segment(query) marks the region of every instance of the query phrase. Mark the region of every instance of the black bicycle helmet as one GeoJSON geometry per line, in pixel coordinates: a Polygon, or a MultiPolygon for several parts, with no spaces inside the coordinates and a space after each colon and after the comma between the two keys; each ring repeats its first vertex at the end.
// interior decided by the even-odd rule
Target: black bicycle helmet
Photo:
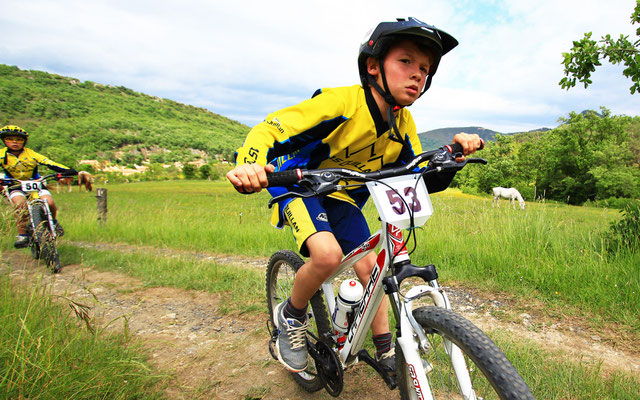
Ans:
{"type": "Polygon", "coordinates": [[[381,22],[377,26],[360,46],[358,58],[358,65],[360,77],[363,87],[372,86],[384,97],[387,102],[393,106],[398,105],[389,92],[381,61],[380,63],[381,73],[383,79],[384,89],[380,88],[373,77],[367,73],[366,61],[368,57],[380,59],[386,54],[391,38],[406,35],[432,50],[434,58],[433,63],[421,95],[430,87],[432,78],[438,67],[441,57],[458,45],[458,41],[451,35],[431,25],[425,23],[413,17],[407,19],[399,18],[394,22],[381,22]]]}
{"type": "Polygon", "coordinates": [[[13,125],[6,125],[1,128],[0,129],[0,139],[3,139],[8,136],[18,136],[22,137],[26,140],[27,140],[29,136],[28,132],[21,128],[17,126],[13,125]]]}

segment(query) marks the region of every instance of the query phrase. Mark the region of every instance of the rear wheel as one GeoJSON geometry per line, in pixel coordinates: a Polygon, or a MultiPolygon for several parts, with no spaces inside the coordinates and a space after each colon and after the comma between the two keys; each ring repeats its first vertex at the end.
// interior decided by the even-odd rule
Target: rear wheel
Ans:
{"type": "MultiPolygon", "coordinates": [[[[436,307],[423,307],[413,311],[416,321],[421,325],[431,347],[421,355],[423,365],[428,371],[427,376],[434,399],[465,399],[469,398],[488,399],[534,399],[527,385],[511,363],[497,346],[478,328],[469,321],[449,310],[436,307]],[[455,373],[449,353],[452,341],[462,352],[475,397],[468,393],[462,394],[461,386],[455,373]]],[[[417,395],[411,376],[411,372],[400,347],[396,345],[396,366],[398,385],[402,399],[415,399],[422,398],[417,395]]]]}
{"type": "MultiPolygon", "coordinates": [[[[266,280],[266,290],[270,321],[269,325],[273,333],[273,315],[277,305],[288,299],[291,293],[296,272],[304,263],[300,256],[290,250],[282,250],[273,254],[267,267],[266,280]]],[[[309,309],[309,331],[320,340],[331,346],[331,327],[325,305],[321,293],[317,292],[310,301],[311,305],[309,309]]],[[[314,392],[324,388],[324,383],[317,373],[317,368],[313,359],[309,356],[309,365],[307,369],[299,373],[292,373],[294,380],[307,391],[314,392]]]]}

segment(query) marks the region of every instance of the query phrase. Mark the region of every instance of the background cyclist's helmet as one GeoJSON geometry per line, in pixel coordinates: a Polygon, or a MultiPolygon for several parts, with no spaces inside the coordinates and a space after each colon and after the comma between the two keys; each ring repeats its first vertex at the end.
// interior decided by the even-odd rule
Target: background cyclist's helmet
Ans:
{"type": "Polygon", "coordinates": [[[28,132],[21,128],[17,126],[13,125],[6,125],[1,128],[0,129],[0,139],[3,139],[8,136],[19,136],[25,138],[25,143],[29,136],[28,132]]]}
{"type": "Polygon", "coordinates": [[[407,36],[432,50],[433,56],[433,63],[421,95],[428,89],[439,64],[441,57],[458,45],[458,41],[451,35],[431,25],[425,23],[413,17],[406,19],[399,18],[394,22],[382,22],[376,27],[360,46],[358,60],[358,65],[360,77],[363,87],[372,86],[383,96],[388,103],[395,106],[397,104],[389,92],[381,61],[380,63],[381,75],[383,79],[384,89],[380,88],[373,77],[367,71],[366,61],[368,57],[376,58],[382,61],[382,57],[386,56],[389,45],[393,42],[393,38],[407,36]]]}

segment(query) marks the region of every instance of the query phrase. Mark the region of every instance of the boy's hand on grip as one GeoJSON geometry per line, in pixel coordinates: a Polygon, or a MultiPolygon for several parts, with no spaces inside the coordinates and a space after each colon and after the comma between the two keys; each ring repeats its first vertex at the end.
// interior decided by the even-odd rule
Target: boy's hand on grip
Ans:
{"type": "MultiPolygon", "coordinates": [[[[462,147],[462,151],[464,156],[472,154],[476,151],[482,149],[484,146],[484,141],[476,134],[470,134],[462,132],[455,135],[453,139],[453,143],[459,143],[462,147]]],[[[464,161],[465,157],[460,157],[455,159],[458,162],[464,161]]]]}
{"type": "Polygon", "coordinates": [[[275,170],[275,166],[269,164],[265,167],[255,163],[253,164],[244,164],[237,166],[232,170],[227,173],[226,177],[238,192],[247,194],[252,193],[259,192],[268,185],[267,177],[267,173],[271,173],[275,170]]]}

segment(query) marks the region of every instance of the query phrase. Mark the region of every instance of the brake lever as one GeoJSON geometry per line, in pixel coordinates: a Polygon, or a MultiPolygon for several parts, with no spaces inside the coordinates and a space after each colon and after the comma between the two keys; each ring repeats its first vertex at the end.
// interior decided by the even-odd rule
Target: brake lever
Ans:
{"type": "Polygon", "coordinates": [[[268,202],[268,208],[272,208],[273,204],[277,203],[278,202],[295,196],[297,193],[292,192],[288,192],[274,197],[272,197],[268,202]]]}
{"type": "Polygon", "coordinates": [[[487,160],[480,158],[469,158],[464,160],[460,162],[455,161],[455,158],[462,157],[462,153],[458,154],[454,154],[442,161],[434,163],[434,169],[437,171],[449,170],[453,170],[460,171],[465,167],[467,163],[472,163],[487,164],[487,160]]]}
{"type": "Polygon", "coordinates": [[[283,200],[294,197],[301,198],[310,198],[310,197],[327,195],[341,189],[341,186],[333,183],[339,179],[330,172],[325,172],[322,177],[317,177],[311,176],[304,178],[298,182],[299,186],[306,190],[303,192],[288,192],[271,198],[268,203],[268,207],[271,208],[276,203],[283,200]]]}
{"type": "Polygon", "coordinates": [[[466,160],[466,163],[476,163],[486,165],[487,163],[487,161],[485,159],[481,158],[472,158],[466,160]]]}
{"type": "Polygon", "coordinates": [[[298,198],[309,198],[318,195],[318,193],[311,191],[307,191],[309,192],[298,193],[300,192],[288,192],[271,198],[268,203],[268,207],[271,208],[276,203],[286,199],[295,197],[298,198]]]}

